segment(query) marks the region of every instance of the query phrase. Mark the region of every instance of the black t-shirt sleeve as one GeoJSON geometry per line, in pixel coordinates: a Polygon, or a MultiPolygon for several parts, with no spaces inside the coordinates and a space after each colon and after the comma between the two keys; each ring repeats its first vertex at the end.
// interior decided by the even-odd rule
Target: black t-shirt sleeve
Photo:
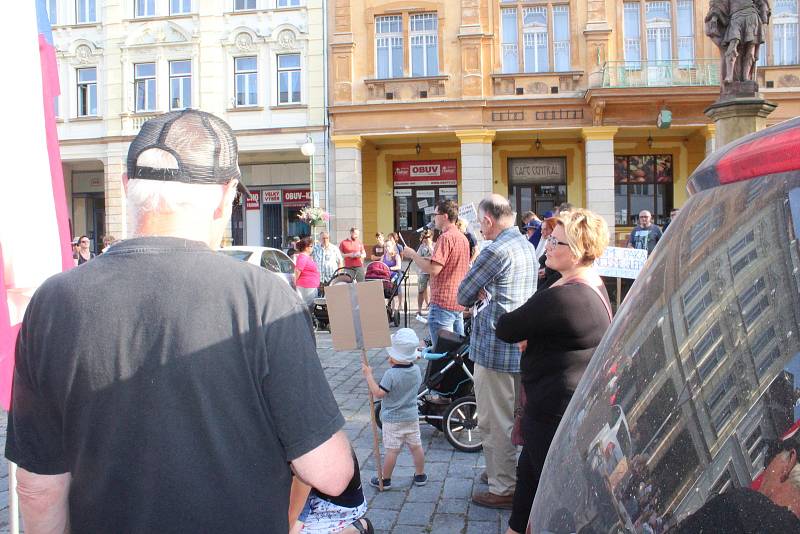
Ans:
{"type": "Polygon", "coordinates": [[[292,460],[312,450],[327,440],[344,425],[344,419],[324,375],[317,353],[309,314],[300,302],[296,301],[286,305],[291,308],[271,323],[266,329],[268,358],[268,371],[262,382],[263,391],[278,437],[284,448],[287,459],[292,460]]]}
{"type": "Polygon", "coordinates": [[[11,408],[8,415],[8,428],[5,452],[5,457],[28,471],[46,475],[61,474],[69,471],[68,463],[62,445],[64,441],[61,413],[45,394],[37,378],[36,363],[43,356],[36,354],[35,336],[38,330],[32,318],[36,300],[35,296],[27,309],[16,345],[16,364],[14,373],[11,408]]]}

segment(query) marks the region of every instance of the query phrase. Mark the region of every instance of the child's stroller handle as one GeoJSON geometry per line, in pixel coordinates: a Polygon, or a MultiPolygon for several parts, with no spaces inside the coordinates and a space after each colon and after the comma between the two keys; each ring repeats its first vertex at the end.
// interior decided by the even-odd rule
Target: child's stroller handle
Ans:
{"type": "Polygon", "coordinates": [[[421,352],[424,359],[433,361],[441,359],[447,356],[448,352],[442,353],[437,353],[431,352],[430,347],[425,347],[421,352]]]}

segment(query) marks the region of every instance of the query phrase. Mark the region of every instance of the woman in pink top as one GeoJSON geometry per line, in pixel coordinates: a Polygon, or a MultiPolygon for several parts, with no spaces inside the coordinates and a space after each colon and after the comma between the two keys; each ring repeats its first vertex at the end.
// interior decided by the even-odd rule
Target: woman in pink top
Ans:
{"type": "Polygon", "coordinates": [[[313,243],[309,236],[298,241],[295,246],[297,253],[295,256],[295,279],[297,291],[301,298],[308,306],[312,306],[316,297],[320,283],[320,274],[316,264],[310,256],[313,243]]]}

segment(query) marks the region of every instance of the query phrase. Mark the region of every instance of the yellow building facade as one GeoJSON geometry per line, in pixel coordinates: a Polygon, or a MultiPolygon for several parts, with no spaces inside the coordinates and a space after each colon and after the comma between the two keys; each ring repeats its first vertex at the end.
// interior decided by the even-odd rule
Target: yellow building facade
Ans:
{"type": "MultiPolygon", "coordinates": [[[[330,0],[328,12],[329,113],[333,146],[332,207],[336,237],[342,239],[352,225],[363,229],[368,241],[374,232],[398,230],[413,238],[414,230],[428,221],[435,200],[454,197],[460,204],[475,203],[492,191],[509,197],[518,213],[531,210],[540,215],[565,201],[603,214],[621,240],[642,208],[652,211],[658,225],[667,221],[670,209],[684,204],[687,177],[714,146],[715,127],[703,112],[719,95],[719,52],[702,30],[707,0],[616,0],[562,1],[470,0],[381,2],[370,0],[330,0]]],[[[760,55],[759,83],[763,96],[779,105],[768,119],[769,125],[800,114],[800,67],[798,63],[797,0],[782,0],[773,7],[773,20],[760,55]]]]}

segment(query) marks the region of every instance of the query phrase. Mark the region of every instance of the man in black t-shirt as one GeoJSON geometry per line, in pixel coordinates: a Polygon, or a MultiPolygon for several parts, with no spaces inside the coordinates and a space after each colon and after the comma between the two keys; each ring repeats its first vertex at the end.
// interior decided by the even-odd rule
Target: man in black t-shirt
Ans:
{"type": "Polygon", "coordinates": [[[344,422],[320,366],[308,314],[297,296],[273,273],[214,252],[229,221],[240,178],[235,137],[226,123],[208,113],[187,110],[162,115],[145,123],[129,149],[127,203],[134,238],[115,243],[103,255],[81,267],[48,279],[36,292],[27,309],[18,340],[12,402],[5,456],[18,464],[20,508],[27,531],[118,532],[286,532],[291,471],[324,494],[339,495],[354,475],[349,445],[341,429],[344,422]]]}

